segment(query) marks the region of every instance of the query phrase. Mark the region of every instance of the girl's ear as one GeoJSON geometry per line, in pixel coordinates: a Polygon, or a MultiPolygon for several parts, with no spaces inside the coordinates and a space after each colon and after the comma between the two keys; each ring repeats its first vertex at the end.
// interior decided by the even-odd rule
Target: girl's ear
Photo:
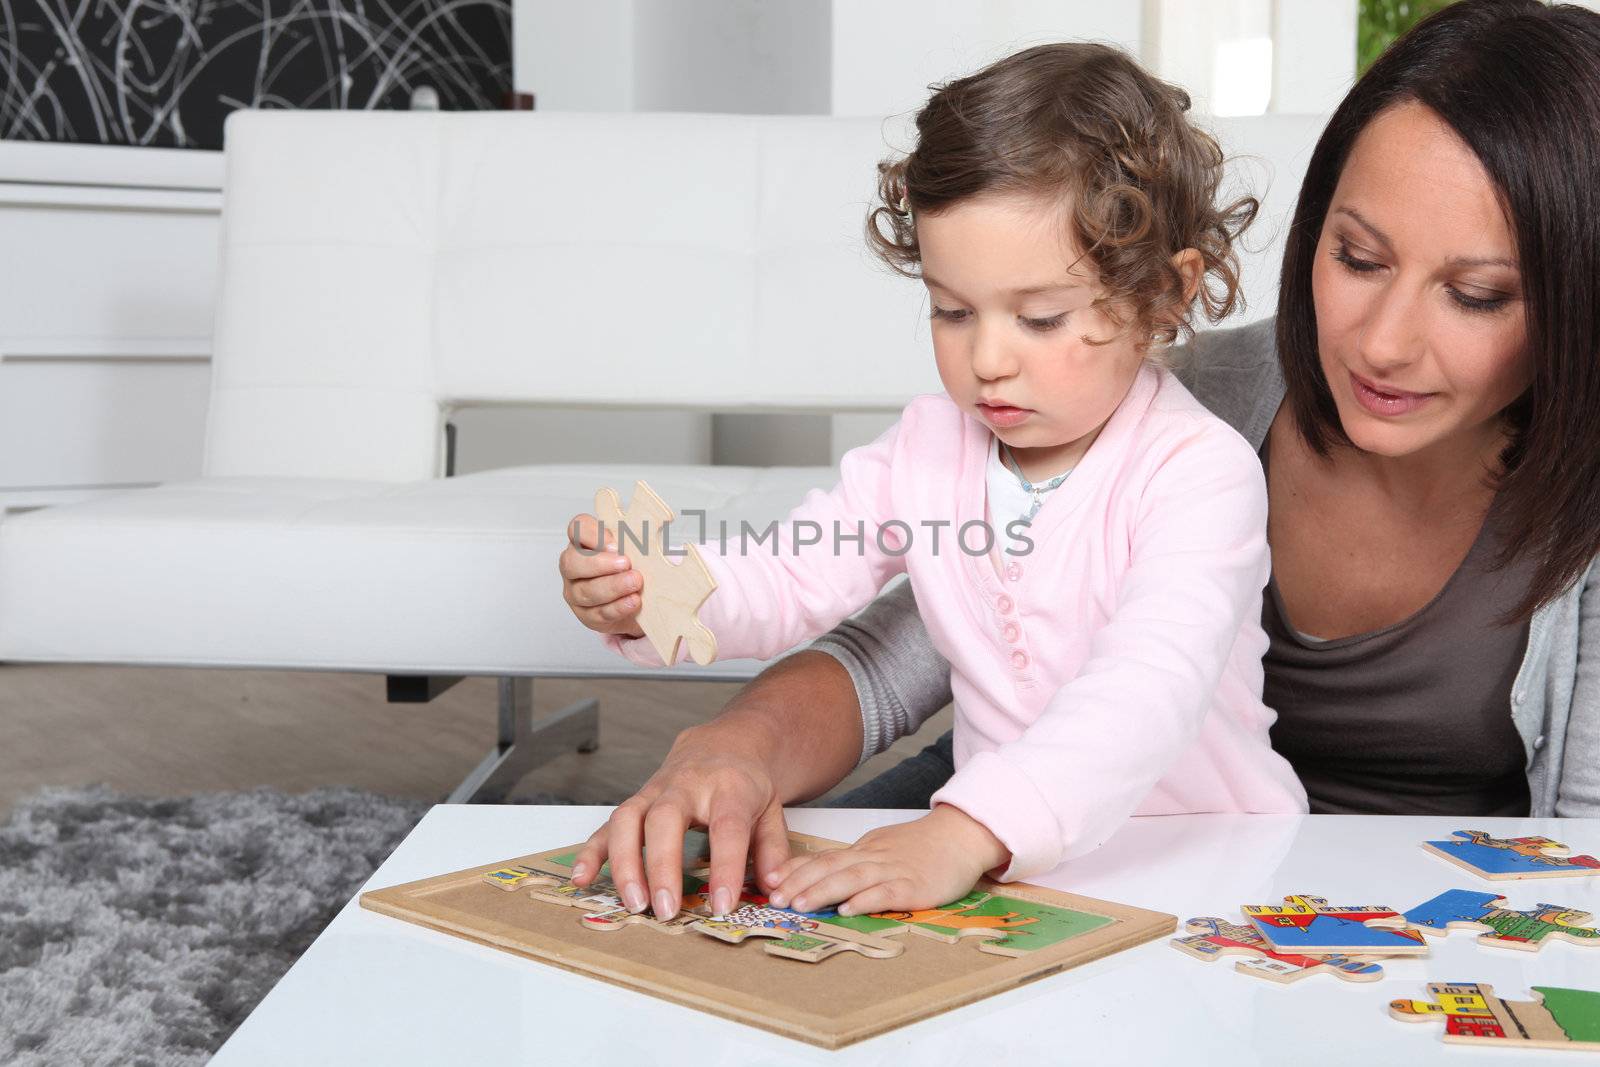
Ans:
{"type": "Polygon", "coordinates": [[[1201,253],[1193,248],[1185,248],[1174,255],[1171,259],[1172,266],[1177,270],[1183,282],[1182,305],[1186,309],[1192,304],[1198,292],[1204,273],[1204,262],[1201,253]]]}

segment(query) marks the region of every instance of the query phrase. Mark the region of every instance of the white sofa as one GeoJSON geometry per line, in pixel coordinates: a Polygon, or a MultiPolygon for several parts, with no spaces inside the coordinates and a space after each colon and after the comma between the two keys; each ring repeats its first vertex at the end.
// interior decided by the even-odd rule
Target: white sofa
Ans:
{"type": "MultiPolygon", "coordinates": [[[[561,599],[554,566],[568,516],[591,508],[595,488],[645,478],[675,507],[763,525],[834,476],[828,468],[536,465],[449,478],[445,425],[454,407],[480,403],[566,405],[592,409],[598,435],[645,407],[726,411],[891,411],[938,385],[927,343],[920,287],[876,265],[859,234],[890,125],[874,120],[794,117],[240,111],[228,118],[220,281],[203,478],[17,515],[0,522],[0,660],[360,671],[391,675],[393,697],[427,699],[443,679],[475,674],[502,678],[500,738],[456,798],[501,792],[542,753],[525,743],[531,677],[634,675],[574,621],[561,599]]],[[[1225,147],[1260,157],[1247,171],[1254,187],[1272,175],[1268,217],[1246,270],[1256,312],[1269,311],[1282,235],[1275,234],[1321,120],[1271,116],[1220,124],[1225,147]]],[[[550,720],[544,753],[596,741],[597,715],[591,701],[550,720]]],[[[677,670],[675,677],[749,678],[761,664],[738,661],[677,670]]]]}

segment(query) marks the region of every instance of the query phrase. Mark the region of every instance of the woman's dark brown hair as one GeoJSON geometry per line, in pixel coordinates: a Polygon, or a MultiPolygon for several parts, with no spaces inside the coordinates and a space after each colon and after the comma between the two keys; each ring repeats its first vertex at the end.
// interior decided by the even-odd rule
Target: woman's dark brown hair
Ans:
{"type": "Polygon", "coordinates": [[[1210,320],[1218,321],[1242,302],[1234,240],[1256,214],[1257,202],[1248,197],[1220,209],[1216,203],[1225,160],[1215,140],[1187,121],[1188,95],[1150,75],[1119,49],[1093,43],[1058,43],[1029,48],[937,89],[916,118],[917,146],[906,158],[880,163],[879,201],[866,220],[869,244],[895,271],[917,278],[921,261],[914,220],[980,194],[1018,192],[1060,198],[1067,210],[1071,236],[1099,273],[1103,293],[1095,306],[1120,327],[1130,311],[1139,347],[1172,341],[1189,322],[1190,304],[1171,258],[1186,247],[1200,251],[1204,272],[1198,301],[1210,320]]]}
{"type": "Polygon", "coordinates": [[[1278,349],[1293,413],[1308,444],[1323,456],[1336,446],[1350,446],[1321,368],[1311,280],[1317,245],[1339,177],[1358,135],[1378,114],[1402,102],[1418,102],[1437,114],[1475,154],[1497,187],[1517,244],[1533,384],[1503,414],[1510,434],[1494,508],[1504,534],[1501,567],[1521,557],[1536,561],[1530,589],[1511,617],[1524,620],[1578,579],[1600,551],[1600,15],[1571,5],[1547,6],[1539,0],[1462,0],[1422,21],[1382,55],[1341,102],[1311,156],[1287,240],[1276,325],[1278,349]]]}

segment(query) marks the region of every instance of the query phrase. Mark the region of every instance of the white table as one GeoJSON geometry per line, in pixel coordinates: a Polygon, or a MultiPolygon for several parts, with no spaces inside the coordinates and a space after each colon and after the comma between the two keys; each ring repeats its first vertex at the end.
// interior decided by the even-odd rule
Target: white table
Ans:
{"type": "MultiPolygon", "coordinates": [[[[1201,963],[1154,942],[833,1053],[370,912],[351,901],[218,1053],[217,1065],[280,1064],[686,1064],[926,1064],[1109,1063],[1353,1064],[1587,1063],[1597,1057],[1554,1051],[1489,1052],[1442,1043],[1442,1023],[1410,1024],[1390,1020],[1386,1003],[1397,997],[1426,999],[1426,981],[1489,981],[1503,998],[1526,999],[1532,984],[1600,989],[1600,947],[1554,943],[1535,953],[1479,948],[1468,931],[1433,940],[1428,958],[1388,961],[1382,982],[1349,983],[1321,974],[1286,987],[1235,973],[1230,962],[1201,963]]],[[[1418,843],[1470,826],[1501,837],[1542,834],[1592,854],[1600,847],[1600,821],[1378,817],[1187,816],[1135,819],[1100,851],[1037,880],[1048,886],[1188,916],[1237,916],[1239,904],[1275,902],[1290,892],[1322,895],[1335,904],[1384,904],[1403,911],[1450,887],[1500,891],[1518,908],[1549,901],[1600,913],[1600,877],[1485,882],[1425,852],[1418,843]]],[[[440,805],[432,809],[362,890],[384,887],[581,841],[608,813],[603,808],[440,805]]],[[[793,830],[848,841],[873,826],[915,817],[917,812],[799,809],[789,812],[793,830]]]]}

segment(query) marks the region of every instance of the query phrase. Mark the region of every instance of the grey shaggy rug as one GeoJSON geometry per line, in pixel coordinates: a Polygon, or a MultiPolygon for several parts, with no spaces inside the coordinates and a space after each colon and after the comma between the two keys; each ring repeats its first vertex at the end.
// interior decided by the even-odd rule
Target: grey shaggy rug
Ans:
{"type": "MultiPolygon", "coordinates": [[[[133,797],[97,788],[47,790],[21,803],[0,830],[0,1064],[99,1064],[156,1067],[205,1063],[428,809],[428,802],[393,798],[347,788],[324,788],[296,796],[270,790],[163,798],[133,797]]],[[[565,803],[548,795],[521,802],[565,803]]]]}

